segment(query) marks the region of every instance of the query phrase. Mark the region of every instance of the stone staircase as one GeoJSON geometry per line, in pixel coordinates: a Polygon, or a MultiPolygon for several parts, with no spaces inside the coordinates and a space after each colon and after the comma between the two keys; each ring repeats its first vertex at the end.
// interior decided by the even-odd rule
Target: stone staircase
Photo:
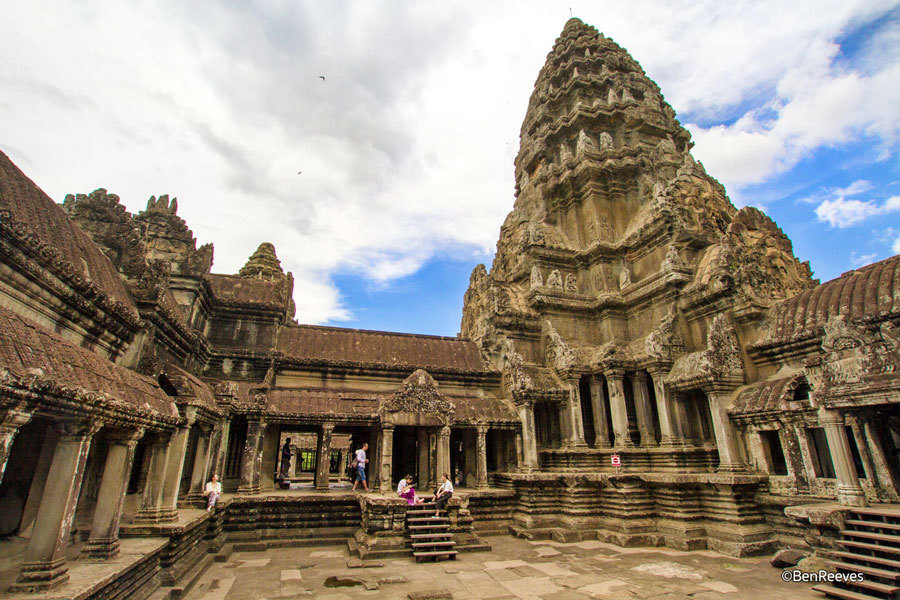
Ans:
{"type": "Polygon", "coordinates": [[[837,582],[817,585],[812,588],[830,597],[851,600],[870,600],[874,599],[893,600],[900,598],[900,530],[900,511],[890,509],[868,508],[858,508],[851,510],[837,543],[842,549],[831,553],[831,560],[826,562],[839,573],[862,573],[865,581],[851,582],[837,582]]]}
{"type": "Polygon", "coordinates": [[[458,552],[455,548],[456,544],[453,534],[450,530],[450,524],[445,511],[441,511],[441,516],[435,517],[436,508],[434,502],[427,502],[410,508],[406,514],[406,524],[409,540],[409,544],[416,562],[428,559],[436,561],[441,560],[455,559],[458,552]]]}

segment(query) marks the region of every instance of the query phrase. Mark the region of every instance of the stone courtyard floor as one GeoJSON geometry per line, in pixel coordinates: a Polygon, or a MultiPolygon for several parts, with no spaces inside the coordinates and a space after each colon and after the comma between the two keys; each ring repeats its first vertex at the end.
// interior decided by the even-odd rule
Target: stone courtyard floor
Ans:
{"type": "Polygon", "coordinates": [[[685,552],[661,548],[624,548],[596,541],[562,544],[550,541],[529,542],[506,536],[487,537],[493,551],[461,554],[453,561],[417,564],[412,558],[371,561],[381,567],[350,568],[351,561],[346,547],[334,546],[233,553],[228,562],[213,564],[185,597],[190,600],[253,600],[307,598],[319,600],[404,599],[422,592],[450,592],[454,600],[475,599],[570,600],[590,598],[739,599],[765,600],[770,598],[823,599],[822,595],[812,592],[810,584],[781,582],[781,570],[768,565],[769,557],[738,559],[710,551],[685,552]]]}

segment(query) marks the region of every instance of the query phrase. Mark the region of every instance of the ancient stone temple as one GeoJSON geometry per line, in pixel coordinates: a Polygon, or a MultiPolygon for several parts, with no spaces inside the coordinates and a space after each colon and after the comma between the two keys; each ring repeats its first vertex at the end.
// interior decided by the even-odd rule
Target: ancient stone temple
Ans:
{"type": "Polygon", "coordinates": [[[882,505],[900,501],[900,257],[892,257],[819,285],[778,226],[757,208],[734,208],[722,187],[690,154],[692,142],[658,88],[625,50],[576,18],[567,22],[537,78],[524,121],[515,165],[516,201],[503,224],[492,268],[475,267],[465,299],[460,336],[454,338],[302,325],[295,320],[293,276],[284,271],[272,244],[262,243],[237,274],[212,274],[213,246],[198,246],[173,197],[153,195],[142,212],[130,214],[115,195],[101,189],[55,203],[0,152],[0,531],[19,552],[14,571],[0,571],[0,584],[11,594],[53,591],[81,598],[176,597],[223,552],[344,540],[358,557],[398,556],[441,557],[489,547],[489,535],[717,550],[734,556],[767,553],[785,545],[839,553],[843,564],[891,566],[900,518],[882,505]],[[437,534],[416,533],[420,519],[395,492],[398,480],[410,473],[421,489],[433,488],[445,472],[458,486],[437,534]],[[368,494],[349,490],[350,460],[366,444],[368,494]],[[204,485],[215,472],[224,484],[224,496],[214,510],[205,510],[204,485]]]}

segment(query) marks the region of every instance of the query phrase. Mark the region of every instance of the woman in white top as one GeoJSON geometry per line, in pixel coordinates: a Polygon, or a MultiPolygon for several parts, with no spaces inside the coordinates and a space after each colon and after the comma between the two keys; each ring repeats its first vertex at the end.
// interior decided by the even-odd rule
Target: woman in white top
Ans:
{"type": "Polygon", "coordinates": [[[454,489],[448,473],[444,473],[442,476],[442,483],[435,494],[436,512],[435,517],[440,517],[440,511],[445,509],[447,504],[452,496],[454,489]]]}
{"type": "Polygon", "coordinates": [[[211,511],[215,506],[222,492],[222,486],[220,481],[219,483],[217,474],[213,474],[210,481],[206,484],[204,494],[208,499],[207,511],[211,511]]]}

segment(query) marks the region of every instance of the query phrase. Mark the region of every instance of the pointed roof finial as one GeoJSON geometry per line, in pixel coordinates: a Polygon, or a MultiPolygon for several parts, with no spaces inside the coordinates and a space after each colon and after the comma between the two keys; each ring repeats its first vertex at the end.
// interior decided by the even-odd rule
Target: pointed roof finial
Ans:
{"type": "Polygon", "coordinates": [[[268,242],[263,242],[251,256],[243,267],[239,270],[239,275],[246,278],[273,279],[277,277],[284,277],[284,272],[281,267],[280,262],[276,255],[274,245],[268,242]]]}

